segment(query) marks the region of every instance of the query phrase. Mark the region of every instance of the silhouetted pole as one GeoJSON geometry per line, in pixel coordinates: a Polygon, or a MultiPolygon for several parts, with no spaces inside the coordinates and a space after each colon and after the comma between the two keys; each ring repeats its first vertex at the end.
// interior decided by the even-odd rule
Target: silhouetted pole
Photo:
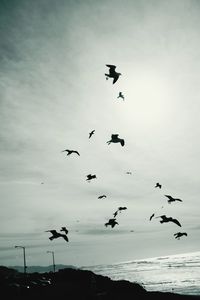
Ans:
{"type": "Polygon", "coordinates": [[[23,253],[24,265],[24,273],[26,276],[26,268],[27,270],[26,262],[25,249],[25,247],[23,246],[15,246],[15,248],[22,248],[23,249],[23,253]]]}
{"type": "Polygon", "coordinates": [[[55,262],[54,251],[47,251],[47,253],[52,253],[53,265],[53,271],[55,274],[55,262]]]}

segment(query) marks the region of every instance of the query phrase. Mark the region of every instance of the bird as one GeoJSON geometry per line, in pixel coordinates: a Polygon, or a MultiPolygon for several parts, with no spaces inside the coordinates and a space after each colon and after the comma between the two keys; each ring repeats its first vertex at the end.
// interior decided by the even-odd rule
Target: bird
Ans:
{"type": "Polygon", "coordinates": [[[175,238],[179,240],[181,236],[185,236],[183,235],[187,236],[187,233],[185,232],[178,232],[174,234],[175,238]]]}
{"type": "Polygon", "coordinates": [[[118,210],[113,213],[114,218],[117,216],[118,212],[118,210]]]}
{"type": "Polygon", "coordinates": [[[97,198],[99,199],[106,198],[108,196],[104,195],[102,195],[97,198]]]}
{"type": "Polygon", "coordinates": [[[161,190],[162,185],[157,182],[155,186],[155,188],[159,187],[161,190]]]}
{"type": "Polygon", "coordinates": [[[152,219],[155,215],[155,213],[154,213],[150,216],[149,221],[151,221],[152,219]]]}
{"type": "Polygon", "coordinates": [[[67,243],[69,241],[67,235],[63,234],[60,233],[55,230],[49,230],[45,232],[51,232],[52,234],[52,236],[48,238],[52,241],[52,240],[60,237],[64,238],[64,239],[67,243]]]}
{"type": "Polygon", "coordinates": [[[126,207],[118,207],[118,211],[122,212],[120,211],[125,210],[128,208],[126,207]]]}
{"type": "Polygon", "coordinates": [[[106,79],[108,79],[108,77],[113,78],[113,84],[118,80],[120,75],[122,74],[115,71],[116,67],[117,66],[113,65],[106,64],[106,65],[109,69],[109,74],[106,74],[105,72],[106,79]]]}
{"type": "Polygon", "coordinates": [[[94,134],[95,130],[93,130],[89,133],[89,137],[90,139],[93,134],[94,134]]]}
{"type": "Polygon", "coordinates": [[[126,174],[132,175],[132,172],[128,171],[127,170],[126,174]]]}
{"type": "Polygon", "coordinates": [[[87,174],[89,175],[85,176],[88,178],[86,179],[87,181],[93,179],[97,178],[96,175],[87,174]]]}
{"type": "Polygon", "coordinates": [[[118,222],[117,223],[115,218],[112,219],[108,219],[110,220],[106,223],[105,224],[106,228],[109,224],[113,229],[115,225],[119,225],[118,222]]]}
{"type": "Polygon", "coordinates": [[[125,143],[124,139],[122,139],[118,137],[120,135],[118,134],[112,134],[111,136],[111,140],[107,141],[108,145],[111,143],[120,143],[122,147],[123,146],[125,145],[125,143]]]}
{"type": "Polygon", "coordinates": [[[60,152],[65,152],[66,150],[67,154],[68,155],[72,155],[70,154],[75,153],[80,156],[79,152],[75,150],[72,150],[66,149],[60,152]]]}
{"type": "Polygon", "coordinates": [[[68,233],[68,231],[66,227],[61,227],[61,230],[59,230],[65,232],[66,236],[68,233]]]}
{"type": "Polygon", "coordinates": [[[169,222],[173,222],[174,223],[180,227],[181,227],[181,225],[179,221],[178,220],[171,217],[166,217],[166,215],[162,215],[156,218],[162,217],[161,218],[163,219],[159,222],[162,223],[169,222]]]}
{"type": "Polygon", "coordinates": [[[168,199],[168,203],[172,204],[170,203],[176,201],[183,202],[183,200],[177,198],[173,198],[173,197],[169,195],[165,195],[168,199]]]}
{"type": "Polygon", "coordinates": [[[121,91],[120,93],[119,91],[119,94],[117,98],[122,98],[124,101],[124,96],[121,91]]]}

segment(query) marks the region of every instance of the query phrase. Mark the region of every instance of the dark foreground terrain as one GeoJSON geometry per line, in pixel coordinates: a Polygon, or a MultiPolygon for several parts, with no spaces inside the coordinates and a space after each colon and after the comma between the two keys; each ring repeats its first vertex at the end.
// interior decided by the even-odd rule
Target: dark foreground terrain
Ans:
{"type": "Polygon", "coordinates": [[[170,293],[152,292],[147,292],[141,285],[124,280],[114,281],[107,277],[95,274],[91,271],[66,268],[68,269],[62,269],[55,273],[33,273],[25,275],[15,270],[4,267],[0,267],[0,283],[1,299],[26,299],[30,300],[35,299],[35,300],[42,299],[54,299],[58,300],[60,299],[73,300],[77,299],[84,300],[98,299],[107,300],[113,299],[118,300],[135,299],[158,300],[156,299],[166,300],[164,299],[181,300],[200,300],[200,296],[187,296],[170,293]]]}

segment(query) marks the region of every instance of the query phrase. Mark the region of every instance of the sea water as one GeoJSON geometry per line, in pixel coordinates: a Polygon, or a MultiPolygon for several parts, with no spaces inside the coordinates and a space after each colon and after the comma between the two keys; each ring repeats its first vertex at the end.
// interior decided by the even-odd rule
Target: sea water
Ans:
{"type": "Polygon", "coordinates": [[[131,282],[136,282],[143,286],[147,291],[154,291],[171,292],[180,294],[191,295],[200,295],[200,251],[191,253],[174,255],[137,260],[107,265],[101,265],[82,267],[85,269],[93,271],[94,273],[106,276],[114,280],[127,280],[131,282]]]}

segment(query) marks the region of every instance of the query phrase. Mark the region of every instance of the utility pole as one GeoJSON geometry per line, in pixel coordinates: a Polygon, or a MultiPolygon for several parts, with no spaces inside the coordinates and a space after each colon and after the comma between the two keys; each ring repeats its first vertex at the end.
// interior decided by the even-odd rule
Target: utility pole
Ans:
{"type": "Polygon", "coordinates": [[[47,253],[52,253],[53,265],[53,271],[55,274],[55,262],[54,251],[47,251],[47,253]]]}
{"type": "Polygon", "coordinates": [[[23,246],[15,246],[15,248],[22,248],[23,249],[23,253],[24,267],[24,275],[26,275],[26,271],[27,267],[26,264],[26,260],[25,247],[23,246]]]}

